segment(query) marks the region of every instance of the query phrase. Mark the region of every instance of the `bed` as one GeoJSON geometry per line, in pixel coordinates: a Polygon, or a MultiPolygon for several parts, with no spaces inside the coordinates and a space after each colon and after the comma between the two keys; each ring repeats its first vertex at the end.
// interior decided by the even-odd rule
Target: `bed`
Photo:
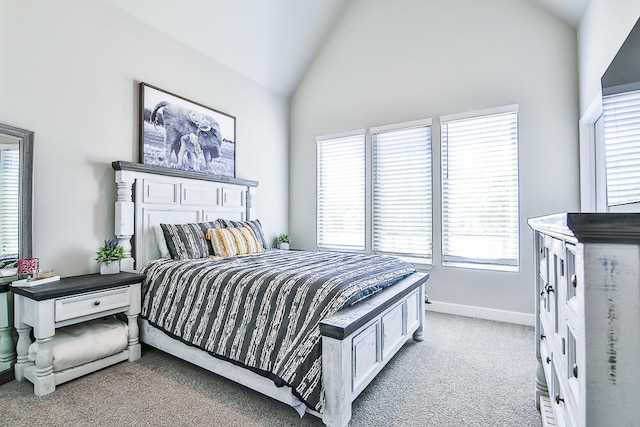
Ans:
{"type": "Polygon", "coordinates": [[[126,254],[122,267],[128,271],[143,271],[148,275],[143,298],[147,307],[140,322],[140,338],[142,342],[221,375],[289,405],[302,416],[305,412],[318,416],[328,426],[346,426],[351,419],[351,403],[409,339],[422,340],[424,320],[424,285],[429,275],[418,272],[393,258],[356,254],[318,253],[272,250],[225,259],[190,259],[171,261],[161,257],[157,238],[159,224],[212,223],[221,220],[246,222],[256,217],[252,202],[257,185],[255,181],[217,177],[126,162],[113,162],[116,173],[115,232],[126,254]],[[288,297],[269,296],[276,282],[287,289],[288,297]],[[217,297],[207,299],[212,287],[206,283],[216,280],[217,297]],[[214,323],[233,317],[233,322],[222,326],[214,323]],[[217,312],[226,313],[222,316],[206,317],[217,312]],[[324,278],[316,286],[313,277],[324,278]],[[360,273],[354,272],[353,264],[359,266],[360,273]],[[202,301],[218,301],[215,306],[202,301]],[[205,317],[212,323],[205,327],[205,317]]]}

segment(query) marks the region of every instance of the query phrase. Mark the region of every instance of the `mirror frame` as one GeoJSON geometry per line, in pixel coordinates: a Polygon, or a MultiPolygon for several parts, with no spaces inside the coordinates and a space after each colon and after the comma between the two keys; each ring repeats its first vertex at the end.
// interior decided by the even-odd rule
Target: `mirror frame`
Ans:
{"type": "MultiPolygon", "coordinates": [[[[19,197],[19,214],[20,218],[19,231],[19,258],[27,258],[32,256],[33,240],[33,154],[33,148],[34,132],[0,123],[0,134],[7,135],[19,139],[19,162],[20,174],[19,197]]],[[[14,371],[12,367],[0,373],[0,384],[3,384],[14,379],[14,371]]],[[[0,292],[8,294],[7,301],[11,304],[12,299],[9,290],[9,282],[4,283],[0,283],[0,292]]],[[[9,307],[9,319],[7,319],[10,327],[13,325],[12,312],[11,307],[9,307]]]]}
{"type": "Polygon", "coordinates": [[[28,258],[32,256],[33,242],[33,204],[32,200],[33,194],[33,146],[34,132],[0,123],[0,134],[12,136],[20,139],[19,144],[19,156],[20,178],[19,196],[20,204],[19,249],[19,258],[28,258]]]}

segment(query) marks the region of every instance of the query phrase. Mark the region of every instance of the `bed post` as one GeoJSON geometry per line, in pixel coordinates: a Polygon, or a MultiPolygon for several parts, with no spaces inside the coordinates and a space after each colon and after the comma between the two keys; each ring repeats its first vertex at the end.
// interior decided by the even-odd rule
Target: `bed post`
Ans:
{"type": "Polygon", "coordinates": [[[132,187],[134,183],[134,178],[132,174],[126,171],[120,170],[116,170],[115,179],[117,186],[117,198],[115,204],[115,233],[120,245],[124,248],[125,257],[121,262],[121,270],[126,271],[135,271],[134,259],[132,257],[132,248],[131,239],[134,233],[134,204],[132,198],[132,187]]]}
{"type": "Polygon", "coordinates": [[[413,337],[415,341],[419,342],[424,340],[425,315],[426,306],[425,308],[426,291],[425,285],[423,282],[420,286],[419,294],[420,298],[419,303],[419,325],[418,329],[414,332],[413,337]]]}
{"type": "Polygon", "coordinates": [[[325,397],[325,403],[322,415],[322,420],[324,424],[330,427],[342,427],[347,426],[351,418],[351,383],[352,379],[351,368],[351,340],[340,340],[323,335],[322,340],[322,352],[323,356],[322,365],[322,374],[325,397]]]}

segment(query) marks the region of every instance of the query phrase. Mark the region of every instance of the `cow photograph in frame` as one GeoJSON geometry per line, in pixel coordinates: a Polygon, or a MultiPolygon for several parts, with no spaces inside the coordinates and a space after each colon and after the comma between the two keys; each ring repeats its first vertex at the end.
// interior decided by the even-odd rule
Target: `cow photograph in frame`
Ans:
{"type": "Polygon", "coordinates": [[[165,167],[187,171],[194,171],[219,176],[235,178],[235,147],[236,119],[232,116],[145,83],[140,82],[140,160],[142,164],[165,167]]]}

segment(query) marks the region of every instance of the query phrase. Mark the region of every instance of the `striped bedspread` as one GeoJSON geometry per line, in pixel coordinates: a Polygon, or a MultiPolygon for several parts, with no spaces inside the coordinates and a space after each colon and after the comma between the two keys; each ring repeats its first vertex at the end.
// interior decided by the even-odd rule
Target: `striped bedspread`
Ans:
{"type": "Polygon", "coordinates": [[[273,380],[278,386],[289,385],[295,394],[309,407],[321,412],[325,403],[321,380],[321,339],[318,322],[343,308],[359,301],[402,279],[415,271],[412,265],[392,257],[341,253],[286,251],[275,251],[222,259],[204,259],[173,261],[164,259],[149,262],[141,271],[148,275],[143,287],[142,316],[154,326],[190,345],[203,349],[220,358],[250,369],[273,380]]]}

